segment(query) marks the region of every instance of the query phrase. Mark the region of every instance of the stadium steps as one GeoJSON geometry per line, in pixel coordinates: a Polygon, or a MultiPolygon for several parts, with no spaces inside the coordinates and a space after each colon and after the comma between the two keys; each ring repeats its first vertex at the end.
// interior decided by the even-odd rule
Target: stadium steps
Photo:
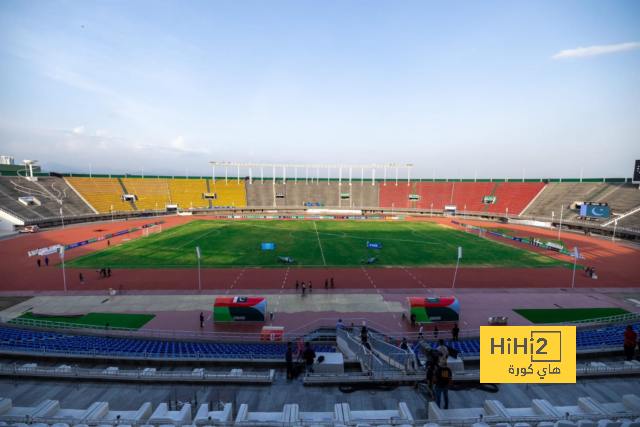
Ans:
{"type": "MultiPolygon", "coordinates": [[[[207,193],[211,193],[209,179],[206,179],[207,193]]],[[[208,200],[209,207],[212,207],[211,199],[208,200]]]]}
{"type": "MultiPolygon", "coordinates": [[[[121,186],[124,192],[124,194],[130,194],[127,190],[124,184],[121,179],[122,178],[117,178],[119,183],[121,186]]],[[[133,201],[129,201],[130,204],[134,211],[138,211],[138,209],[133,201]]]]}
{"type": "MultiPolygon", "coordinates": [[[[490,197],[493,197],[496,191],[498,184],[497,182],[496,182],[492,191],[490,195],[490,197]]],[[[484,210],[483,208],[482,212],[486,212],[490,204],[488,202],[486,205],[485,203],[484,210]]]]}

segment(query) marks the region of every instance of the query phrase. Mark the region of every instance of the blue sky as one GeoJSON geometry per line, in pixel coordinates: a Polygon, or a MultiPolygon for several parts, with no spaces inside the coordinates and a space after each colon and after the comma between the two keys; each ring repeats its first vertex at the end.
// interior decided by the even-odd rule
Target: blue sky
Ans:
{"type": "Polygon", "coordinates": [[[5,1],[0,2],[0,153],[86,170],[90,161],[94,172],[114,170],[144,171],[210,173],[209,161],[358,164],[414,163],[414,177],[438,178],[477,177],[520,177],[524,167],[528,177],[577,177],[583,164],[586,176],[631,177],[633,160],[640,157],[640,1],[344,1],[207,1],[203,2],[123,1],[5,1]]]}

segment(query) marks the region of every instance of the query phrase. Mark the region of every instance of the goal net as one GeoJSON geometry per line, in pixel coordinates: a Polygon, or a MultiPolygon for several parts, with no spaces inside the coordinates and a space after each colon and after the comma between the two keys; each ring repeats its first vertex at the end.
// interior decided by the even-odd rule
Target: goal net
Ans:
{"type": "Polygon", "coordinates": [[[143,236],[149,236],[157,233],[161,233],[162,231],[162,225],[158,225],[156,226],[155,226],[143,229],[143,236]]]}
{"type": "Polygon", "coordinates": [[[465,227],[465,232],[468,234],[474,234],[479,236],[480,237],[485,237],[485,233],[483,230],[475,229],[474,229],[470,227],[465,227]]]}

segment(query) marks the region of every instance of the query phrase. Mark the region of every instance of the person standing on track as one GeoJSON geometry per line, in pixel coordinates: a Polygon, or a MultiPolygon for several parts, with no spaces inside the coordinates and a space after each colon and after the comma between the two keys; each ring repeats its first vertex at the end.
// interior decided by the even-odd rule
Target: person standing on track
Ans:
{"type": "Polygon", "coordinates": [[[203,328],[204,326],[204,319],[203,312],[201,312],[200,315],[200,327],[203,328]]]}
{"type": "Polygon", "coordinates": [[[325,279],[325,289],[328,289],[328,279],[325,279]]]}
{"type": "Polygon", "coordinates": [[[110,247],[110,240],[107,241],[107,246],[110,247]]]}
{"type": "Polygon", "coordinates": [[[310,280],[309,285],[309,293],[312,293],[312,283],[310,280]]]}
{"type": "Polygon", "coordinates": [[[38,267],[41,267],[41,260],[39,259],[37,259],[37,263],[38,267]]]}
{"type": "Polygon", "coordinates": [[[45,263],[47,267],[49,262],[49,261],[48,257],[49,256],[45,257],[45,263]]]}
{"type": "Polygon", "coordinates": [[[306,297],[306,287],[303,281],[302,284],[302,296],[303,298],[306,297]]]}
{"type": "Polygon", "coordinates": [[[111,270],[109,267],[107,270],[107,276],[110,277],[111,275],[111,270]]]}
{"type": "Polygon", "coordinates": [[[84,282],[83,276],[82,273],[79,273],[79,276],[80,284],[83,284],[84,282]]]}
{"type": "Polygon", "coordinates": [[[299,282],[297,279],[295,283],[296,293],[299,289],[299,282]]]}
{"type": "Polygon", "coordinates": [[[334,289],[334,278],[331,278],[331,289],[334,289]]]}
{"type": "Polygon", "coordinates": [[[434,337],[437,338],[438,338],[439,331],[437,325],[435,325],[434,332],[434,337]]]}

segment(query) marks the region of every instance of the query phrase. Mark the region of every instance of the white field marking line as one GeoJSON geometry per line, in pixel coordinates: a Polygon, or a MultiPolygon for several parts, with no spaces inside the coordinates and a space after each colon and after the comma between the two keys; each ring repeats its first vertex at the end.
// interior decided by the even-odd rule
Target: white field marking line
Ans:
{"type": "MultiPolygon", "coordinates": [[[[444,241],[427,234],[422,236],[436,240],[447,245],[452,246],[454,246],[448,243],[447,243],[444,241]]],[[[405,224],[401,224],[405,227],[408,228],[414,232],[420,233],[424,233],[424,231],[416,230],[410,227],[405,224]]]]}
{"type": "Polygon", "coordinates": [[[316,224],[316,221],[313,221],[314,227],[315,228],[318,240],[321,252],[324,264],[326,267],[326,261],[323,252],[319,236],[316,224]]]}
{"type": "MultiPolygon", "coordinates": [[[[334,236],[338,238],[347,238],[360,239],[373,240],[390,241],[409,242],[427,244],[439,244],[436,243],[421,241],[401,239],[395,239],[372,237],[368,237],[352,236],[344,234],[342,235],[330,233],[325,232],[319,233],[316,227],[316,233],[325,235],[330,236],[334,236]]],[[[232,223],[232,224],[248,226],[249,227],[264,228],[278,230],[282,231],[297,232],[310,232],[310,230],[300,229],[294,229],[294,230],[275,227],[268,227],[255,225],[251,224],[237,223],[232,223]]],[[[315,227],[315,221],[313,221],[314,225],[315,227]]]]}
{"type": "Polygon", "coordinates": [[[208,321],[211,317],[210,315],[206,320],[208,321]]]}
{"type": "Polygon", "coordinates": [[[218,231],[219,233],[219,228],[221,228],[225,226],[226,225],[221,225],[223,226],[217,227],[202,235],[188,242],[177,248],[175,250],[180,249],[185,246],[199,239],[204,237],[214,231],[218,231]]]}
{"type": "Polygon", "coordinates": [[[398,322],[398,324],[401,328],[403,326],[398,322]]]}

